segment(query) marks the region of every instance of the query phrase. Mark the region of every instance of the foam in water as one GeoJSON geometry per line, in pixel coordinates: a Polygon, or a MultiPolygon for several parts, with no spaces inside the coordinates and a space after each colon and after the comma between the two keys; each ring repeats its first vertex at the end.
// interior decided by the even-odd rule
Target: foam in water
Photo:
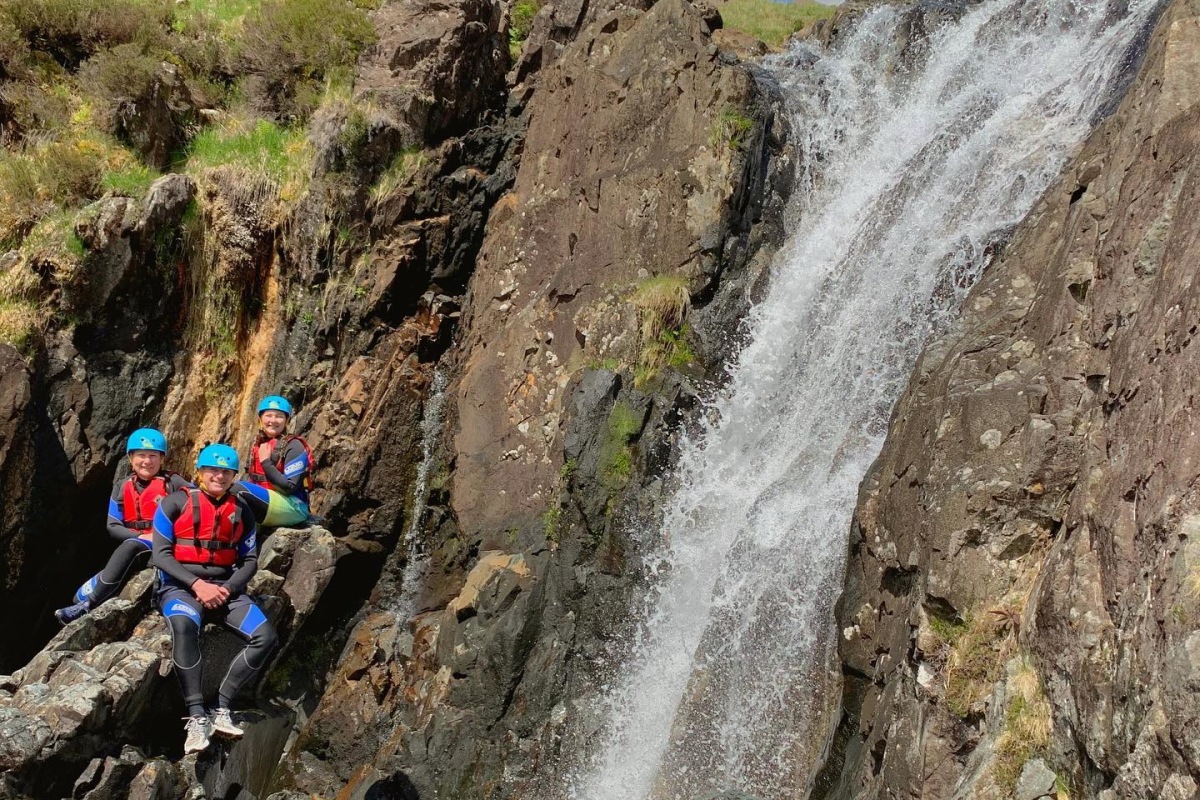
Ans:
{"type": "Polygon", "coordinates": [[[813,730],[824,729],[831,702],[808,691],[832,635],[832,605],[840,589],[847,533],[859,483],[881,447],[889,415],[928,336],[952,318],[996,242],[1025,215],[1087,133],[1121,66],[1130,42],[1154,12],[1155,0],[1131,0],[1124,16],[1104,2],[989,0],[931,35],[925,57],[905,66],[894,31],[904,11],[885,6],[869,13],[833,53],[798,48],[770,65],[785,89],[802,158],[789,242],[775,263],[769,295],[751,314],[750,336],[704,433],[685,444],[678,469],[679,487],[667,509],[652,570],[661,573],[634,656],[606,698],[607,727],[591,763],[568,790],[576,800],[693,799],[711,789],[736,788],[768,800],[803,795],[813,760],[813,730]]]}

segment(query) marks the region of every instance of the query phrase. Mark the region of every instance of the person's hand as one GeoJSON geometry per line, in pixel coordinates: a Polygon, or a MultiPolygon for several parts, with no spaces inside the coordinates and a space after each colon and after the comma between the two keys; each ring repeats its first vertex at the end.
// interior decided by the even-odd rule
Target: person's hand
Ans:
{"type": "Polygon", "coordinates": [[[257,461],[262,462],[269,461],[273,445],[273,441],[267,441],[260,444],[257,450],[257,461]]]}
{"type": "Polygon", "coordinates": [[[199,579],[192,584],[191,589],[205,608],[214,609],[225,603],[229,597],[229,592],[225,587],[208,582],[203,579],[199,579]]]}
{"type": "Polygon", "coordinates": [[[153,532],[147,532],[138,535],[138,538],[149,543],[152,543],[153,537],[153,532]]]}

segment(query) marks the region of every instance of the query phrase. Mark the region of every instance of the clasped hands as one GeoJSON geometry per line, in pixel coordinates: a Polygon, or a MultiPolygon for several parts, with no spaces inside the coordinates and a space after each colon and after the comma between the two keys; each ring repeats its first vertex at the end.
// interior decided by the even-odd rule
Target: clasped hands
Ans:
{"type": "Polygon", "coordinates": [[[206,581],[198,578],[192,585],[191,589],[206,609],[215,609],[227,602],[230,597],[230,593],[226,587],[206,581]]]}

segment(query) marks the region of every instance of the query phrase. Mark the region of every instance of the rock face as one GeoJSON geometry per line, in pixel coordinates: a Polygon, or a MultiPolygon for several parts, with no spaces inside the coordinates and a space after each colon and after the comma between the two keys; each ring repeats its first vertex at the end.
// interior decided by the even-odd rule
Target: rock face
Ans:
{"type": "Polygon", "coordinates": [[[884,450],[862,488],[838,619],[846,691],[842,723],[816,797],[943,798],[1072,796],[1114,798],[1194,797],[1199,773],[1200,687],[1200,510],[1195,490],[1200,468],[1193,393],[1200,351],[1190,346],[1197,331],[1195,266],[1200,257],[1200,2],[1173,2],[1157,26],[1140,73],[1120,107],[1092,136],[1062,179],[1050,189],[970,296],[960,323],[928,348],[899,406],[884,450]]]}
{"type": "MultiPolygon", "coordinates": [[[[87,571],[102,564],[111,544],[102,529],[116,461],[124,452],[124,437],[157,410],[171,372],[170,335],[180,308],[183,291],[171,261],[162,270],[155,261],[178,252],[178,223],[195,191],[191,180],[181,174],[159,178],[141,203],[122,197],[108,197],[88,207],[76,222],[76,234],[88,249],[82,264],[66,280],[54,301],[62,314],[76,320],[73,329],[53,331],[37,348],[30,365],[21,364],[12,348],[0,345],[0,415],[0,475],[6,480],[0,534],[4,554],[0,598],[7,611],[0,619],[0,634],[7,646],[0,650],[0,669],[11,670],[23,663],[51,636],[52,609],[66,600],[87,571]]],[[[37,264],[17,266],[38,270],[37,264]]]]}
{"type": "MultiPolygon", "coordinates": [[[[27,665],[0,680],[0,791],[5,796],[116,798],[131,796],[180,798],[189,786],[200,785],[213,796],[248,798],[263,795],[292,726],[292,711],[280,706],[236,713],[248,734],[234,744],[220,743],[200,756],[172,763],[161,756],[178,757],[183,742],[179,721],[184,711],[172,670],[170,634],[164,619],[152,610],[152,568],[136,574],[119,595],[65,628],[27,665]],[[227,792],[236,783],[246,793],[227,792]]],[[[304,620],[314,611],[344,551],[326,529],[312,528],[301,530],[277,529],[264,544],[263,564],[250,589],[280,632],[280,646],[273,659],[285,661],[304,620]]],[[[204,640],[207,692],[214,693],[229,661],[240,651],[241,641],[210,625],[204,640]]]]}
{"type": "Polygon", "coordinates": [[[711,46],[712,13],[679,0],[665,0],[648,11],[617,9],[584,28],[539,75],[528,105],[524,153],[513,187],[494,207],[466,298],[448,398],[449,433],[433,466],[449,476],[435,487],[425,541],[428,561],[414,596],[404,597],[405,559],[393,556],[286,768],[283,781],[307,793],[370,796],[382,792],[444,797],[517,797],[561,790],[559,755],[587,739],[580,710],[599,684],[596,657],[628,632],[628,597],[639,579],[636,543],[627,531],[640,520],[649,525],[661,489],[655,476],[670,455],[671,437],[696,397],[690,382],[729,353],[732,338],[713,334],[733,329],[766,258],[762,243],[777,226],[781,195],[763,191],[778,132],[769,99],[746,69],[711,46]],[[664,327],[695,349],[678,367],[651,363],[646,351],[662,345],[637,301],[647,286],[668,287],[664,327]]]}

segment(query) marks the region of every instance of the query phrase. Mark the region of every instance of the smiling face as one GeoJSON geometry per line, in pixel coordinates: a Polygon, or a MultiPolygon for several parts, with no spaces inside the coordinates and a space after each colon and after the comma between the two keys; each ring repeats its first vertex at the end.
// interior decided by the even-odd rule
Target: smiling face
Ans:
{"type": "Polygon", "coordinates": [[[265,410],[260,416],[260,425],[264,433],[271,438],[275,438],[281,435],[284,431],[286,427],[288,419],[287,415],[281,411],[273,410],[265,410]]]}
{"type": "Polygon", "coordinates": [[[214,497],[219,497],[229,489],[237,475],[234,470],[211,467],[200,467],[199,472],[199,485],[202,490],[214,497]]]}
{"type": "Polygon", "coordinates": [[[163,460],[163,454],[152,450],[134,450],[129,453],[129,458],[133,472],[143,481],[148,481],[160,472],[163,460]]]}

